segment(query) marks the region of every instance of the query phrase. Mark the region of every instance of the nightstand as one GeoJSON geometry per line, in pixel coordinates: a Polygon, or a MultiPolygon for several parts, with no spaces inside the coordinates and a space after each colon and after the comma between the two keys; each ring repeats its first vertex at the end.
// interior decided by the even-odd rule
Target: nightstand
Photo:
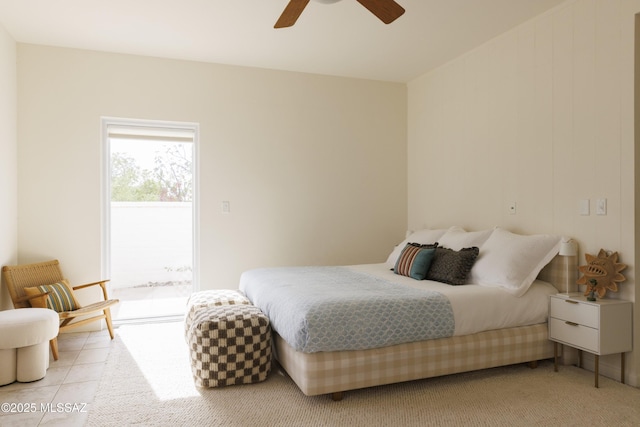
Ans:
{"type": "Polygon", "coordinates": [[[621,382],[624,383],[625,353],[632,350],[632,303],[629,301],[609,299],[599,299],[595,301],[587,301],[585,296],[579,293],[553,295],[550,297],[549,326],[549,339],[554,341],[554,371],[558,371],[558,344],[564,344],[580,350],[580,367],[582,367],[582,351],[586,351],[595,355],[595,387],[598,387],[599,367],[599,356],[620,353],[621,357],[621,382]]]}

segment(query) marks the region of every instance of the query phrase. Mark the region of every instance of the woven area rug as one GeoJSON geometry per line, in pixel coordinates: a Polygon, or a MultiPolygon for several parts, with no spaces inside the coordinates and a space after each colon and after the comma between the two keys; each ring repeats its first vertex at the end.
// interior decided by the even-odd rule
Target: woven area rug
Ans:
{"type": "Polygon", "coordinates": [[[550,361],[541,362],[536,370],[523,364],[347,392],[341,402],[334,402],[327,396],[308,397],[302,394],[292,380],[276,368],[265,382],[255,384],[206,389],[195,388],[191,374],[187,347],[183,337],[182,322],[119,327],[117,331],[103,376],[89,414],[88,426],[385,426],[395,425],[412,426],[440,425],[515,426],[547,425],[552,426],[640,426],[640,390],[601,376],[599,390],[593,386],[593,373],[576,367],[564,366],[556,374],[550,361]]]}

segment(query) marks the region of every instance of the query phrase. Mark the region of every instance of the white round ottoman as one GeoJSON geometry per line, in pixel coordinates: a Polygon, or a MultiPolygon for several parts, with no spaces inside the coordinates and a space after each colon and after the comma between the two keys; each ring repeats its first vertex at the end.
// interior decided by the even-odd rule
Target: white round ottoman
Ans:
{"type": "Polygon", "coordinates": [[[0,311],[0,385],[10,384],[15,381],[26,382],[38,380],[43,378],[49,365],[49,341],[58,335],[59,327],[59,316],[55,311],[43,308],[20,308],[0,311]]]}

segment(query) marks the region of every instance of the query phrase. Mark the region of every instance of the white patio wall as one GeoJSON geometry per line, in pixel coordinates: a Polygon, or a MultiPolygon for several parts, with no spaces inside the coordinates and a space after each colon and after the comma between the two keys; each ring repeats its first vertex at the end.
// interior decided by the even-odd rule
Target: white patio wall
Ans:
{"type": "Polygon", "coordinates": [[[187,202],[111,202],[111,288],[114,289],[144,285],[151,283],[191,280],[192,254],[192,204],[187,202]],[[176,269],[188,267],[187,271],[181,273],[176,269]]]}

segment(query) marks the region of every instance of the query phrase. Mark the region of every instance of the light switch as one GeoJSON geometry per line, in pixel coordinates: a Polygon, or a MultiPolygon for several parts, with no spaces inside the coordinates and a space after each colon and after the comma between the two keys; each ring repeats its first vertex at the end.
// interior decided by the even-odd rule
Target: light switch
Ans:
{"type": "Polygon", "coordinates": [[[222,213],[229,214],[230,212],[230,202],[228,201],[222,201],[222,213]]]}
{"type": "Polygon", "coordinates": [[[597,199],[596,204],[596,215],[606,215],[607,213],[607,199],[597,199]]]}
{"type": "Polygon", "coordinates": [[[587,216],[590,215],[590,209],[589,207],[590,203],[589,199],[581,199],[579,202],[579,214],[587,216]]]}

